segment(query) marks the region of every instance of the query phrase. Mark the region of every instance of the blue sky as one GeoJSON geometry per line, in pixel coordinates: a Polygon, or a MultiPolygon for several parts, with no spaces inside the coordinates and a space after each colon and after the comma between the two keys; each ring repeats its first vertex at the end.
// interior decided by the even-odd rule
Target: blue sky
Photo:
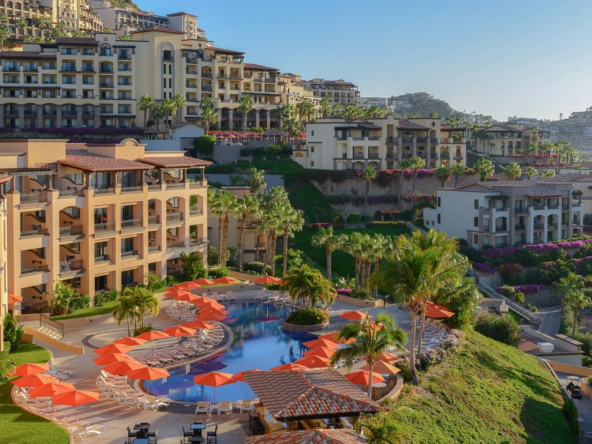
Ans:
{"type": "Polygon", "coordinates": [[[592,0],[454,0],[362,0],[260,0],[253,2],[226,0],[207,2],[184,0],[172,2],[138,0],[140,8],[162,14],[183,11],[198,15],[200,26],[219,47],[246,51],[248,62],[257,63],[300,74],[304,77],[343,78],[358,84],[363,96],[388,96],[421,91],[429,92],[451,104],[455,109],[488,113],[501,120],[514,115],[552,119],[592,106],[592,25],[592,0]]]}

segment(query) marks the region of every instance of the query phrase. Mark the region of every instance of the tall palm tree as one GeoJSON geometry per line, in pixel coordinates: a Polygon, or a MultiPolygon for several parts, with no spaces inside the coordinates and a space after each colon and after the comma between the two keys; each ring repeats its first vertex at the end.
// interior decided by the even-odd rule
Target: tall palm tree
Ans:
{"type": "Polygon", "coordinates": [[[154,106],[155,102],[153,98],[148,95],[145,95],[140,98],[139,105],[139,109],[144,112],[144,130],[146,130],[147,126],[147,115],[149,110],[154,106]]]}
{"type": "Polygon", "coordinates": [[[118,300],[118,304],[112,311],[112,316],[118,321],[118,325],[122,324],[125,319],[127,323],[128,336],[131,336],[130,325],[130,320],[134,320],[134,326],[137,322],[136,309],[133,298],[129,296],[123,296],[118,300]]]}
{"type": "Polygon", "coordinates": [[[221,248],[219,252],[219,262],[221,266],[226,266],[226,251],[228,232],[228,227],[229,219],[231,214],[235,213],[235,207],[237,203],[237,196],[225,190],[218,192],[219,196],[219,208],[222,214],[223,222],[222,243],[221,248]]]}
{"type": "Polygon", "coordinates": [[[258,197],[253,197],[245,193],[242,198],[238,199],[237,203],[234,208],[236,216],[240,218],[240,228],[238,246],[238,264],[239,270],[242,270],[243,264],[243,255],[244,239],[246,230],[247,220],[250,217],[258,219],[260,209],[258,197]]]}
{"type": "Polygon", "coordinates": [[[412,209],[415,204],[415,191],[417,178],[419,169],[425,168],[426,164],[425,165],[425,160],[419,157],[413,157],[409,159],[411,168],[414,172],[412,182],[412,188],[411,197],[412,209]]]}
{"type": "Polygon", "coordinates": [[[163,105],[164,104],[157,104],[155,103],[150,109],[150,110],[152,117],[155,121],[156,126],[158,126],[160,122],[160,119],[166,117],[166,111],[163,105]]]}
{"type": "Polygon", "coordinates": [[[28,24],[26,19],[22,18],[18,18],[15,22],[15,27],[20,30],[21,38],[23,38],[25,33],[25,30],[28,24]]]}
{"type": "Polygon", "coordinates": [[[522,169],[521,168],[517,163],[513,162],[508,164],[505,168],[505,173],[508,177],[509,180],[516,180],[520,177],[522,173],[522,169]]]}
{"type": "Polygon", "coordinates": [[[10,37],[10,33],[8,29],[5,25],[1,25],[0,28],[0,51],[3,51],[3,46],[5,41],[10,37]]]}
{"type": "Polygon", "coordinates": [[[169,130],[172,126],[172,117],[176,112],[178,108],[177,103],[172,98],[168,98],[162,105],[165,113],[166,122],[169,128],[169,130]],[[169,121],[169,117],[171,118],[169,121]]]}
{"type": "Polygon", "coordinates": [[[372,397],[372,383],[373,371],[375,363],[380,354],[394,347],[400,350],[405,350],[405,345],[407,341],[407,334],[403,329],[397,328],[395,320],[384,312],[377,315],[372,325],[368,316],[359,323],[346,324],[338,333],[338,338],[346,340],[355,339],[355,341],[347,347],[337,350],[335,354],[331,357],[331,364],[334,365],[341,360],[345,360],[347,368],[351,369],[356,358],[361,358],[365,360],[369,367],[368,395],[372,397]]]}
{"type": "Polygon", "coordinates": [[[365,168],[361,171],[361,176],[366,182],[364,202],[364,216],[367,217],[367,203],[371,181],[375,180],[378,174],[374,166],[369,166],[365,168]]]}
{"type": "Polygon", "coordinates": [[[530,180],[530,179],[538,174],[537,170],[534,167],[530,166],[526,166],[523,171],[527,176],[528,180],[530,180]]]}
{"type": "Polygon", "coordinates": [[[122,297],[130,297],[133,301],[135,307],[136,315],[140,323],[140,327],[144,328],[144,318],[149,314],[155,317],[159,312],[159,301],[150,290],[142,286],[137,286],[133,287],[126,287],[122,293],[122,297]]]}
{"type": "Polygon", "coordinates": [[[8,15],[6,13],[2,12],[0,12],[0,24],[7,24],[9,19],[8,15]]]}
{"type": "Polygon", "coordinates": [[[286,204],[285,209],[282,213],[280,225],[281,227],[283,238],[283,260],[282,277],[286,276],[287,269],[288,247],[288,238],[293,237],[293,233],[302,230],[304,224],[303,213],[301,210],[297,210],[292,207],[288,201],[286,204]]]}
{"type": "Polygon", "coordinates": [[[399,170],[399,174],[397,204],[400,210],[401,209],[403,200],[402,201],[403,182],[404,174],[405,170],[411,169],[413,164],[409,159],[403,159],[398,164],[399,170]]]}
{"type": "Polygon", "coordinates": [[[333,117],[342,118],[344,113],[344,108],[342,104],[338,103],[337,103],[333,105],[332,106],[332,114],[335,116],[333,117]]]}
{"type": "Polygon", "coordinates": [[[216,123],[218,119],[218,115],[215,109],[215,105],[211,98],[207,97],[203,97],[201,101],[199,106],[200,110],[200,120],[202,124],[206,127],[206,134],[209,134],[209,130],[210,126],[216,123]]]}
{"type": "Polygon", "coordinates": [[[172,97],[172,99],[175,103],[177,107],[176,118],[176,124],[178,125],[181,119],[181,111],[185,106],[187,102],[185,97],[183,94],[177,93],[172,97]]]}
{"type": "Polygon", "coordinates": [[[364,113],[365,117],[372,118],[380,118],[385,117],[388,112],[388,111],[378,106],[374,105],[364,109],[364,113]]]}
{"type": "MultiPolygon", "coordinates": [[[[214,189],[210,187],[208,190],[208,204],[210,208],[211,212],[213,216],[218,218],[218,252],[220,257],[222,249],[223,222],[224,213],[221,204],[220,191],[214,191],[214,189]]],[[[220,258],[219,258],[217,263],[220,263],[220,258]]]]}
{"type": "Polygon", "coordinates": [[[434,174],[439,178],[441,179],[441,188],[445,188],[444,187],[446,183],[449,179],[451,174],[451,170],[448,166],[444,165],[442,165],[434,170],[434,174]]]}
{"type": "Polygon", "coordinates": [[[326,279],[322,276],[321,272],[306,265],[292,269],[283,280],[283,286],[289,293],[292,299],[302,301],[303,306],[307,305],[313,307],[320,301],[325,306],[335,300],[336,296],[336,291],[331,282],[326,279]]]}
{"type": "Polygon", "coordinates": [[[320,100],[320,112],[322,117],[325,118],[330,116],[332,111],[332,107],[330,103],[326,97],[320,100]]]}
{"type": "Polygon", "coordinates": [[[247,126],[247,122],[248,114],[253,110],[254,106],[253,100],[252,100],[251,96],[245,94],[240,97],[239,101],[239,105],[236,110],[242,115],[243,121],[243,130],[246,130],[247,126]]]}
{"type": "Polygon", "coordinates": [[[476,173],[480,176],[480,180],[483,182],[487,181],[491,177],[495,174],[495,168],[492,161],[484,157],[477,161],[474,168],[476,173]]]}
{"type": "Polygon", "coordinates": [[[454,164],[451,168],[451,174],[454,175],[455,180],[454,181],[454,187],[456,188],[458,185],[458,181],[461,175],[465,174],[467,170],[466,166],[459,162],[454,164]]]}
{"type": "Polygon", "coordinates": [[[325,247],[326,252],[327,272],[327,279],[332,280],[332,254],[334,250],[338,249],[342,246],[345,239],[343,236],[335,235],[332,225],[327,228],[319,227],[318,233],[312,237],[311,244],[316,247],[325,247]]]}
{"type": "Polygon", "coordinates": [[[571,307],[573,311],[573,321],[572,338],[575,338],[576,333],[577,329],[578,315],[580,310],[592,306],[592,301],[590,297],[586,296],[584,292],[580,290],[570,290],[562,299],[562,305],[565,307],[571,307]]]}
{"type": "Polygon", "coordinates": [[[249,171],[247,180],[246,185],[250,188],[250,192],[253,193],[258,194],[264,191],[267,185],[264,178],[264,170],[259,170],[256,168],[251,168],[249,171]]]}
{"type": "Polygon", "coordinates": [[[300,125],[299,121],[295,118],[292,117],[285,120],[284,119],[282,130],[287,134],[288,142],[288,143],[292,143],[293,140],[295,135],[300,131],[300,125]]]}
{"type": "Polygon", "coordinates": [[[532,156],[536,153],[538,148],[536,143],[531,143],[530,144],[526,144],[522,147],[520,151],[523,156],[523,161],[529,164],[531,163],[530,160],[531,156],[532,156]]]}
{"type": "Polygon", "coordinates": [[[343,111],[341,117],[345,119],[347,121],[352,121],[362,116],[364,111],[360,108],[349,105],[343,109],[343,111]]]}

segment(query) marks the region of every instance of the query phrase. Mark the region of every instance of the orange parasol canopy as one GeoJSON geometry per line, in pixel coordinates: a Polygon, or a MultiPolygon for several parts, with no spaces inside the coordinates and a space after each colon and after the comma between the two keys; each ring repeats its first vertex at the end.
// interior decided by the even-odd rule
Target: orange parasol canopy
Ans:
{"type": "Polygon", "coordinates": [[[199,285],[206,285],[206,286],[215,284],[214,280],[206,279],[207,278],[202,278],[195,281],[192,281],[199,285]]]}
{"type": "Polygon", "coordinates": [[[332,332],[334,333],[329,333],[318,337],[318,339],[324,339],[337,343],[346,344],[346,345],[357,341],[356,340],[355,338],[351,338],[347,340],[338,338],[339,334],[338,332],[332,332]]]}
{"type": "Polygon", "coordinates": [[[160,331],[151,330],[141,334],[141,335],[137,336],[137,338],[143,339],[149,341],[160,339],[162,339],[168,337],[169,335],[160,331]]]}
{"type": "Polygon", "coordinates": [[[219,314],[225,315],[228,314],[228,311],[223,309],[215,308],[200,308],[200,312],[199,310],[198,314],[208,314],[210,313],[219,314]]]}
{"type": "Polygon", "coordinates": [[[302,370],[306,370],[309,368],[305,366],[304,365],[292,363],[287,363],[289,364],[285,364],[271,368],[270,371],[283,371],[302,370]]]}
{"type": "Polygon", "coordinates": [[[189,322],[188,322],[181,325],[181,327],[189,328],[194,329],[204,329],[209,330],[215,328],[215,325],[207,323],[203,321],[199,320],[194,320],[189,322]]]}
{"type": "MultiPolygon", "coordinates": [[[[393,366],[393,365],[383,361],[376,361],[373,367],[373,371],[382,374],[389,374],[394,375],[400,372],[398,368],[393,366]]],[[[361,370],[365,370],[369,371],[369,365],[366,365],[361,368],[361,370]]]]}
{"type": "Polygon", "coordinates": [[[228,285],[240,283],[241,282],[237,280],[230,277],[221,277],[223,278],[218,278],[214,280],[214,283],[220,284],[224,284],[228,285]]]}
{"type": "MultiPolygon", "coordinates": [[[[376,331],[380,331],[384,326],[382,323],[378,323],[376,329],[376,331]]],[[[368,324],[370,325],[370,329],[373,330],[376,322],[372,321],[368,324]]]]}
{"type": "Polygon", "coordinates": [[[315,339],[317,340],[313,340],[305,342],[301,344],[310,349],[322,347],[325,348],[334,349],[332,350],[338,349],[342,346],[334,342],[324,339],[315,339]]]}
{"type": "Polygon", "coordinates": [[[53,405],[66,405],[75,407],[75,418],[77,422],[77,413],[76,406],[92,403],[99,400],[99,392],[83,391],[75,390],[70,392],[64,393],[57,395],[53,398],[53,405]]]}
{"type": "Polygon", "coordinates": [[[328,368],[330,365],[330,359],[324,358],[317,356],[309,356],[307,357],[301,358],[294,362],[294,364],[303,365],[309,368],[328,368]]]}
{"type": "Polygon", "coordinates": [[[316,348],[303,352],[304,356],[320,356],[320,357],[329,359],[330,358],[335,354],[335,351],[331,349],[322,347],[318,347],[320,348],[316,348]]]}
{"type": "Polygon", "coordinates": [[[116,353],[127,353],[133,349],[132,347],[127,345],[113,343],[95,350],[92,352],[99,355],[104,355],[116,353]]]}
{"type": "Polygon", "coordinates": [[[129,372],[146,367],[147,366],[135,360],[125,360],[127,361],[116,362],[109,365],[103,368],[104,371],[113,375],[127,375],[129,372]]]}
{"type": "Polygon", "coordinates": [[[191,336],[195,334],[197,330],[181,326],[175,326],[163,330],[163,332],[169,335],[170,336],[178,337],[187,336],[191,336]]]}
{"type": "Polygon", "coordinates": [[[10,294],[8,294],[8,304],[10,304],[19,303],[23,301],[23,297],[21,296],[14,295],[10,294]]]}
{"type": "Polygon", "coordinates": [[[135,337],[128,337],[130,336],[119,339],[113,343],[117,344],[121,344],[129,346],[136,346],[141,345],[148,341],[135,337]]]}
{"type": "Polygon", "coordinates": [[[125,354],[117,353],[111,353],[113,354],[103,355],[98,357],[92,360],[98,365],[107,365],[112,364],[117,362],[121,362],[130,360],[135,361],[135,359],[125,354]]]}
{"type": "Polygon", "coordinates": [[[148,367],[144,367],[139,369],[130,371],[127,375],[128,378],[132,379],[151,380],[149,381],[165,378],[170,376],[169,372],[164,369],[148,367]]]}
{"type": "Polygon", "coordinates": [[[455,313],[451,311],[446,307],[441,305],[436,304],[432,302],[428,301],[426,304],[426,317],[433,318],[448,318],[453,317],[455,313]]]}
{"type": "Polygon", "coordinates": [[[358,322],[366,318],[366,317],[373,318],[369,314],[364,312],[358,311],[349,311],[344,313],[343,313],[339,316],[347,320],[358,322]]]}
{"type": "MultiPolygon", "coordinates": [[[[348,380],[354,384],[367,386],[370,382],[369,383],[370,372],[362,370],[354,372],[343,375],[348,379],[348,380]]],[[[372,383],[384,383],[385,381],[384,377],[380,374],[372,371],[372,383]]]]}
{"type": "Polygon", "coordinates": [[[388,363],[391,364],[401,361],[401,358],[393,354],[385,352],[381,352],[376,358],[377,361],[383,361],[388,363]]]}
{"type": "Polygon", "coordinates": [[[224,310],[226,307],[216,301],[206,298],[202,299],[204,300],[199,300],[195,301],[195,304],[197,308],[205,309],[209,309],[224,310]]]}
{"type": "Polygon", "coordinates": [[[10,376],[24,376],[37,374],[46,372],[50,369],[48,364],[41,364],[28,363],[17,366],[14,372],[12,372],[10,376]]]}
{"type": "Polygon", "coordinates": [[[35,374],[31,375],[27,375],[13,381],[11,382],[16,386],[21,388],[34,387],[38,387],[46,384],[53,383],[58,383],[59,379],[52,376],[41,374],[35,374]]]}
{"type": "Polygon", "coordinates": [[[197,283],[193,281],[189,282],[186,282],[178,284],[172,287],[174,289],[192,289],[194,288],[197,289],[202,287],[197,283]]]}
{"type": "Polygon", "coordinates": [[[177,296],[176,295],[175,300],[178,301],[185,301],[193,303],[199,299],[199,296],[191,294],[192,293],[184,293],[177,296]]]}
{"type": "Polygon", "coordinates": [[[208,312],[210,313],[201,313],[196,316],[195,320],[208,321],[216,321],[220,322],[225,319],[226,319],[226,316],[222,314],[213,312],[208,312]]]}
{"type": "Polygon", "coordinates": [[[215,401],[215,388],[224,385],[235,383],[236,381],[233,380],[233,375],[228,373],[216,372],[211,372],[195,376],[194,377],[194,383],[197,384],[209,386],[214,387],[214,403],[215,401]]]}
{"type": "Polygon", "coordinates": [[[73,384],[69,383],[61,382],[63,383],[51,383],[36,387],[29,390],[28,393],[29,397],[33,398],[42,397],[53,397],[60,394],[75,391],[76,389],[73,384]]]}
{"type": "Polygon", "coordinates": [[[265,284],[263,285],[270,284],[276,284],[281,282],[281,279],[269,276],[265,276],[263,277],[257,278],[254,282],[258,284],[265,284]]]}
{"type": "Polygon", "coordinates": [[[257,369],[253,369],[251,370],[247,370],[236,373],[232,378],[234,382],[246,382],[243,375],[246,373],[253,372],[261,372],[262,370],[257,369]]]}

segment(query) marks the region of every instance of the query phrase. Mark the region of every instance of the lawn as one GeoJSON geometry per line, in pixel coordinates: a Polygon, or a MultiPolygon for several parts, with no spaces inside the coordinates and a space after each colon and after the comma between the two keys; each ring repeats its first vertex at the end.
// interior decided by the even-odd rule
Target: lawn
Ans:
{"type": "Polygon", "coordinates": [[[460,351],[445,363],[424,374],[420,374],[421,385],[417,390],[417,396],[407,391],[392,414],[395,420],[402,422],[410,432],[412,443],[541,443],[574,444],[578,441],[571,433],[567,422],[561,410],[564,402],[557,382],[537,359],[514,348],[489,339],[472,331],[467,336],[468,342],[461,347],[460,351]]]}
{"type": "Polygon", "coordinates": [[[118,305],[118,301],[113,301],[106,303],[102,306],[89,307],[73,311],[72,313],[64,315],[56,316],[52,316],[50,320],[58,321],[81,318],[97,316],[106,314],[111,313],[114,308],[118,305]]]}
{"type": "MultiPolygon", "coordinates": [[[[4,443],[17,444],[28,444],[32,442],[41,442],[49,444],[69,444],[69,434],[61,427],[49,421],[25,411],[13,403],[10,394],[13,385],[8,382],[0,382],[0,441],[4,443]]],[[[36,345],[23,343],[20,350],[10,355],[13,361],[18,365],[25,363],[46,363],[51,357],[47,350],[36,345]]]]}
{"type": "Polygon", "coordinates": [[[205,168],[206,174],[230,174],[240,172],[246,172],[252,168],[256,168],[260,170],[265,170],[265,174],[274,175],[281,175],[293,173],[296,173],[303,168],[291,159],[280,159],[276,160],[255,160],[251,162],[246,161],[222,165],[213,165],[205,168]]]}
{"type": "Polygon", "coordinates": [[[330,221],[330,216],[332,212],[332,207],[328,202],[326,197],[321,191],[308,181],[296,181],[293,186],[287,186],[286,189],[288,193],[290,202],[294,208],[302,210],[306,219],[311,222],[326,222],[330,221]]]}
{"type": "MultiPolygon", "coordinates": [[[[294,234],[296,235],[290,242],[294,248],[302,251],[309,257],[316,262],[322,267],[326,267],[326,252],[325,248],[311,246],[311,239],[318,232],[315,230],[306,230],[294,234]]],[[[387,236],[396,236],[409,233],[409,229],[404,226],[397,227],[387,226],[376,226],[378,227],[360,228],[344,228],[335,230],[335,234],[350,234],[355,231],[365,234],[381,234],[387,236]]],[[[354,258],[345,252],[341,251],[335,251],[332,256],[332,271],[344,277],[350,276],[350,278],[354,276],[355,264],[354,258]]]]}

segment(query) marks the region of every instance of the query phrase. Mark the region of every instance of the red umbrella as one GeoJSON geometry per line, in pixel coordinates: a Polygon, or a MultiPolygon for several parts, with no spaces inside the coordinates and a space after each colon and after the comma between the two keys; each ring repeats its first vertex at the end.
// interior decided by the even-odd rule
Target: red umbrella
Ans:
{"type": "Polygon", "coordinates": [[[144,344],[144,343],[148,341],[141,339],[137,337],[128,337],[130,336],[119,339],[113,343],[117,344],[121,344],[129,346],[136,346],[144,344]]]}
{"type": "Polygon", "coordinates": [[[107,365],[112,364],[117,362],[121,362],[131,360],[135,361],[135,359],[130,356],[124,354],[118,353],[112,353],[114,354],[103,355],[98,357],[92,360],[98,365],[107,365]]]}
{"type": "Polygon", "coordinates": [[[216,321],[220,322],[225,319],[226,319],[226,316],[222,314],[213,312],[208,312],[210,313],[201,313],[196,316],[195,320],[208,321],[216,321]]]}
{"type": "Polygon", "coordinates": [[[170,336],[178,337],[187,336],[191,336],[195,334],[197,330],[181,326],[175,326],[163,330],[163,332],[169,335],[170,336]]]}
{"type": "Polygon", "coordinates": [[[190,290],[188,289],[184,289],[172,288],[165,292],[165,297],[176,297],[182,294],[191,294],[190,290]]]}
{"type": "Polygon", "coordinates": [[[13,381],[11,382],[16,386],[21,388],[34,387],[38,387],[46,384],[53,383],[58,383],[59,379],[52,376],[41,374],[35,374],[31,375],[27,375],[13,381]]]}
{"type": "Polygon", "coordinates": [[[203,309],[211,309],[222,310],[226,308],[225,306],[213,300],[207,299],[203,300],[199,300],[195,302],[196,307],[203,309]]]}
{"type": "MultiPolygon", "coordinates": [[[[354,384],[359,385],[365,385],[365,386],[369,385],[369,381],[370,373],[369,371],[358,371],[350,373],[344,375],[348,380],[354,384]]],[[[384,383],[385,381],[384,377],[378,373],[372,372],[372,377],[373,383],[384,383]]]]}
{"type": "MultiPolygon", "coordinates": [[[[384,327],[382,323],[378,323],[376,329],[376,331],[379,331],[384,327]]],[[[370,329],[373,330],[376,322],[372,321],[368,324],[370,325],[370,329]]]]}
{"type": "Polygon", "coordinates": [[[75,407],[75,418],[77,422],[77,406],[91,403],[95,402],[99,400],[99,392],[83,391],[76,390],[58,395],[53,398],[53,405],[66,405],[75,407]]]}
{"type": "Polygon", "coordinates": [[[199,314],[211,314],[209,313],[220,314],[225,315],[229,313],[227,310],[215,308],[205,308],[197,307],[201,309],[200,310],[198,313],[199,314]]]}
{"type": "Polygon", "coordinates": [[[270,284],[276,284],[281,282],[281,279],[269,276],[263,276],[265,277],[261,277],[255,280],[255,283],[260,284],[265,284],[263,285],[270,284]]]}
{"type": "Polygon", "coordinates": [[[426,304],[426,317],[433,318],[448,318],[453,317],[455,313],[451,311],[446,307],[441,305],[436,304],[432,302],[428,301],[426,304]]]}
{"type": "Polygon", "coordinates": [[[330,367],[330,360],[328,359],[317,356],[311,356],[307,357],[301,358],[293,363],[300,365],[303,365],[309,368],[326,368],[330,367]]]}
{"type": "Polygon", "coordinates": [[[341,317],[348,320],[358,322],[366,318],[367,317],[371,318],[373,317],[366,313],[358,311],[350,311],[340,314],[339,316],[341,317]]]}
{"type": "Polygon", "coordinates": [[[193,282],[186,282],[178,284],[171,288],[176,289],[194,289],[192,288],[198,289],[202,287],[197,283],[192,281],[193,282]]]}
{"type": "Polygon", "coordinates": [[[385,352],[381,352],[375,359],[377,360],[386,362],[390,364],[393,364],[397,362],[401,361],[401,358],[393,354],[385,352]]]}
{"type": "Polygon", "coordinates": [[[229,277],[221,277],[223,278],[218,278],[213,281],[218,284],[223,284],[228,285],[241,283],[237,280],[229,277]]]}
{"type": "Polygon", "coordinates": [[[15,371],[10,374],[10,376],[24,376],[37,374],[47,372],[50,368],[48,364],[40,364],[26,363],[16,367],[15,371]]]}
{"type": "Polygon", "coordinates": [[[197,384],[214,387],[214,403],[215,401],[215,389],[220,386],[234,383],[233,376],[232,374],[219,372],[210,372],[200,375],[194,376],[194,383],[197,384]]]}
{"type": "Polygon", "coordinates": [[[316,348],[303,352],[304,356],[319,356],[323,358],[331,358],[335,353],[335,351],[331,349],[322,347],[318,347],[320,348],[316,348]]]}
{"type": "Polygon", "coordinates": [[[286,364],[285,364],[271,368],[270,371],[283,371],[302,370],[307,370],[308,368],[309,367],[300,364],[290,363],[286,364]]]}
{"type": "Polygon", "coordinates": [[[199,298],[199,296],[191,294],[192,293],[183,293],[176,297],[175,298],[176,301],[181,301],[194,302],[198,300],[199,298]]]}
{"type": "Polygon", "coordinates": [[[127,353],[133,349],[131,346],[120,344],[113,343],[100,348],[93,351],[94,354],[104,355],[116,353],[127,353]]]}
{"type": "MultiPolygon", "coordinates": [[[[163,332],[152,330],[141,334],[141,335],[137,336],[137,338],[143,339],[148,341],[152,341],[169,337],[169,335],[163,332]]],[[[151,353],[153,357],[153,344],[151,344],[151,353]]]]}
{"type": "Polygon", "coordinates": [[[346,345],[357,341],[356,340],[355,338],[351,338],[347,340],[338,338],[339,334],[338,332],[332,332],[334,333],[329,333],[318,337],[318,339],[324,339],[337,343],[346,344],[346,345]]]}
{"type": "Polygon", "coordinates": [[[197,329],[204,329],[208,330],[216,328],[215,327],[215,325],[207,323],[203,321],[199,320],[195,320],[182,324],[181,326],[186,328],[197,329]]]}
{"type": "Polygon", "coordinates": [[[246,373],[255,372],[261,372],[262,370],[257,369],[253,369],[251,370],[247,370],[236,373],[232,378],[234,382],[246,382],[243,375],[246,373]]]}
{"type": "Polygon", "coordinates": [[[108,373],[112,375],[126,375],[131,371],[139,369],[146,367],[147,366],[135,360],[127,360],[125,361],[115,362],[104,367],[103,370],[108,373]]]}
{"type": "Polygon", "coordinates": [[[324,339],[317,339],[315,340],[308,341],[302,344],[306,347],[310,349],[322,347],[324,348],[335,349],[333,350],[338,349],[342,347],[338,344],[334,342],[324,339]]]}
{"type": "Polygon", "coordinates": [[[164,369],[148,367],[144,367],[139,369],[130,371],[127,375],[128,378],[132,379],[151,380],[149,381],[165,378],[170,376],[169,372],[164,369]]]}
{"type": "Polygon", "coordinates": [[[206,285],[206,286],[215,284],[214,280],[206,279],[207,278],[202,278],[195,281],[194,282],[199,285],[206,285]]]}
{"type": "Polygon", "coordinates": [[[24,297],[15,295],[10,294],[8,294],[8,304],[12,304],[22,302],[24,297]]]}
{"type": "Polygon", "coordinates": [[[61,382],[63,383],[51,383],[40,386],[33,388],[28,391],[28,396],[32,398],[43,397],[53,397],[60,394],[75,391],[76,389],[73,384],[69,383],[61,382]]]}

